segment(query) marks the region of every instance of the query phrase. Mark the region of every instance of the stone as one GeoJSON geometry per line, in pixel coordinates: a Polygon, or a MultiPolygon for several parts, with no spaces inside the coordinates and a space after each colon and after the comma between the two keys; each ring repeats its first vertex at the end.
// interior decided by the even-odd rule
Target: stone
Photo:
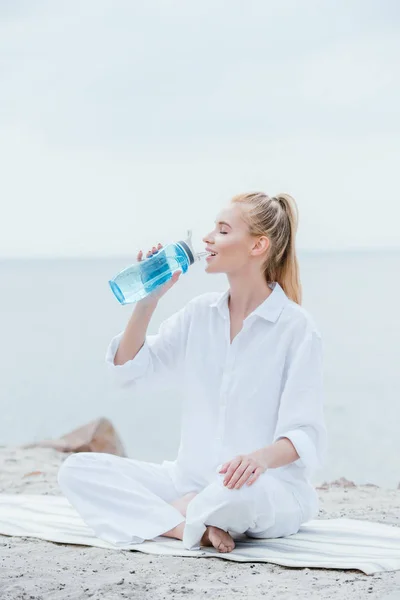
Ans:
{"type": "MultiPolygon", "coordinates": [[[[357,487],[355,483],[343,477],[341,477],[341,478],[331,482],[324,482],[320,485],[315,487],[317,488],[315,489],[323,490],[327,490],[333,487],[350,488],[357,487]]],[[[369,484],[367,485],[371,485],[373,484],[369,484]]]]}
{"type": "Polygon", "coordinates": [[[341,477],[341,478],[330,483],[333,486],[344,488],[352,488],[356,487],[356,484],[352,481],[345,479],[347,478],[341,477]]]}
{"type": "Polygon", "coordinates": [[[123,457],[127,456],[126,455],[123,445],[112,423],[106,418],[99,418],[84,425],[57,439],[51,439],[20,446],[24,448],[44,447],[53,448],[58,451],[67,453],[88,452],[100,452],[112,454],[123,457]]]}
{"type": "Polygon", "coordinates": [[[329,488],[329,483],[327,482],[323,482],[323,483],[317,486],[316,487],[317,490],[328,490],[329,488]]]}

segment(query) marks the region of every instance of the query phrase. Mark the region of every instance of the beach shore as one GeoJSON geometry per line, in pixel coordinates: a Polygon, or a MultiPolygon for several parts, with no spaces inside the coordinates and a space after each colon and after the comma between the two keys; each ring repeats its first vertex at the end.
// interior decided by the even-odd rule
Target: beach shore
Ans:
{"type": "MultiPolygon", "coordinates": [[[[250,598],[256,600],[263,598],[283,600],[297,598],[337,600],[357,599],[400,600],[400,571],[367,576],[358,571],[344,571],[320,569],[292,569],[264,563],[235,563],[231,561],[211,558],[171,557],[149,555],[139,552],[126,552],[87,547],[57,544],[36,539],[0,536],[0,600],[78,600],[87,598],[106,600],[127,598],[159,600],[185,598],[196,600],[202,598],[215,599],[250,598]]],[[[400,526],[400,489],[381,489],[374,485],[355,486],[345,480],[318,485],[321,506],[319,518],[332,518],[343,517],[367,520],[400,526]]],[[[68,455],[49,448],[24,448],[8,446],[0,448],[0,493],[62,495],[56,479],[59,467],[68,455]]]]}

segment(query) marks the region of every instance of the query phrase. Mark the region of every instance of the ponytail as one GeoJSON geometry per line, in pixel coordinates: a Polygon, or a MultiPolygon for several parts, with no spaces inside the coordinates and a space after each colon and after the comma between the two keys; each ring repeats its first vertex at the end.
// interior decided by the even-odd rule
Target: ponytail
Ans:
{"type": "Polygon", "coordinates": [[[280,194],[273,197],[282,207],[287,217],[289,224],[289,232],[287,242],[281,256],[278,258],[275,274],[275,278],[284,290],[287,296],[297,303],[301,305],[302,301],[302,288],[299,275],[299,266],[296,253],[295,238],[298,227],[298,208],[293,198],[287,194],[280,194]]]}
{"type": "Polygon", "coordinates": [[[261,192],[241,194],[232,198],[232,203],[242,203],[248,205],[249,209],[244,216],[247,220],[251,235],[265,235],[270,239],[271,245],[265,262],[263,266],[263,270],[267,283],[278,282],[288,297],[299,305],[302,301],[302,288],[300,280],[298,259],[296,253],[295,238],[298,227],[298,210],[297,205],[293,197],[284,193],[271,197],[261,192]]]}

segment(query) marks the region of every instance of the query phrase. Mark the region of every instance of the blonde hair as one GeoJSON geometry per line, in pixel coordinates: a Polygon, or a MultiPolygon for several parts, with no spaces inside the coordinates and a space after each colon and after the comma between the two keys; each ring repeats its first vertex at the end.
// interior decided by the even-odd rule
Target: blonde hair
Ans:
{"type": "Polygon", "coordinates": [[[244,204],[243,216],[249,227],[250,234],[255,236],[264,235],[270,239],[270,246],[263,266],[263,270],[267,283],[277,281],[290,299],[301,305],[302,299],[302,288],[299,276],[299,268],[295,245],[295,236],[298,226],[298,209],[294,198],[287,194],[281,194],[271,197],[261,191],[236,195],[231,199],[232,203],[244,204]]]}

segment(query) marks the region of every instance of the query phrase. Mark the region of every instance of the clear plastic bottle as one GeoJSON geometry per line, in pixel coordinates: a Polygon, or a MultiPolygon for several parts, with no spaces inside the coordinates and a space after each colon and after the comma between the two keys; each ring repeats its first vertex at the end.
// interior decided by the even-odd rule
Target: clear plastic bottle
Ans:
{"type": "Polygon", "coordinates": [[[187,240],[170,243],[154,254],[145,259],[125,268],[121,271],[112,279],[108,282],[112,291],[119,302],[123,305],[136,302],[144,298],[160,286],[167,282],[172,276],[175,271],[181,270],[182,274],[186,273],[190,265],[196,261],[207,255],[207,252],[195,252],[193,248],[191,237],[193,231],[189,230],[187,240]]]}

